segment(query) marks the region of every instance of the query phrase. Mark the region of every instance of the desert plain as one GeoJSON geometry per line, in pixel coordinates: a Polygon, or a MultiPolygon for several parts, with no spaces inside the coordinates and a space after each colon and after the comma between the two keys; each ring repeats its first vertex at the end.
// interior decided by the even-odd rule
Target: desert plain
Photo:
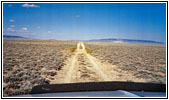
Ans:
{"type": "Polygon", "coordinates": [[[50,40],[41,40],[3,39],[3,96],[10,96],[26,94],[31,93],[31,90],[34,86],[46,84],[54,84],[71,83],[90,82],[113,81],[127,81],[134,82],[155,83],[159,83],[166,84],[166,45],[150,44],[144,44],[124,43],[88,42],[72,41],[50,40]]]}

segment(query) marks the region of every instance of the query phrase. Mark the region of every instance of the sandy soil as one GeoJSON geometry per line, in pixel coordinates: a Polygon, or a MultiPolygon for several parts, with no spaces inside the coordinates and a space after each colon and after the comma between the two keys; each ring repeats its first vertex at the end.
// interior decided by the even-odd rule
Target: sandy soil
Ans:
{"type": "Polygon", "coordinates": [[[87,53],[85,47],[84,43],[80,42],[77,44],[77,48],[74,53],[72,57],[66,61],[66,65],[65,65],[63,70],[58,73],[58,74],[52,82],[53,84],[62,83],[69,83],[86,82],[91,82],[108,81],[126,81],[127,79],[129,82],[131,78],[137,82],[146,82],[146,80],[144,79],[140,79],[133,76],[132,74],[128,73],[120,73],[116,70],[114,70],[118,67],[116,65],[112,65],[108,63],[103,63],[98,59],[91,55],[87,53]]]}
{"type": "Polygon", "coordinates": [[[85,42],[86,48],[90,49],[91,51],[91,53],[90,54],[96,58],[102,63],[110,65],[110,67],[103,67],[105,68],[109,68],[111,69],[106,72],[109,73],[113,72],[113,73],[117,72],[119,74],[117,74],[122,81],[132,81],[136,82],[163,83],[165,84],[166,80],[166,49],[165,45],[149,44],[144,44],[116,43],[95,42],[94,42],[85,42]],[[111,66],[114,66],[114,68],[111,68],[111,66]]]}
{"type": "Polygon", "coordinates": [[[90,54],[89,56],[86,52],[84,44],[80,42],[79,44],[78,42],[77,48],[75,52],[75,54],[72,60],[71,67],[70,67],[68,72],[65,78],[65,81],[63,82],[67,83],[74,82],[72,83],[77,82],[82,82],[99,81],[107,81],[108,79],[104,72],[102,71],[98,65],[98,63],[97,65],[90,54]]]}
{"type": "Polygon", "coordinates": [[[161,83],[166,83],[166,64],[165,45],[140,44],[111,43],[81,42],[64,41],[46,40],[22,40],[8,39],[4,39],[3,46],[3,95],[6,96],[26,94],[29,94],[31,90],[34,86],[46,84],[58,84],[67,83],[88,82],[111,81],[123,81],[161,83]]]}

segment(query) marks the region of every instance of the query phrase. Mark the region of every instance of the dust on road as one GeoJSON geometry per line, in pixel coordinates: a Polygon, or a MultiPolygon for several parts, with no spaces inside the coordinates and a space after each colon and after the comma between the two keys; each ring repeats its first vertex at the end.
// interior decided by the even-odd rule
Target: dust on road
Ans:
{"type": "Polygon", "coordinates": [[[84,44],[81,42],[80,41],[77,45],[77,49],[76,49],[74,57],[73,56],[71,67],[70,67],[68,72],[64,80],[64,83],[79,82],[100,81],[109,81],[108,77],[105,74],[99,67],[95,61],[93,59],[91,55],[87,54],[84,44]]]}
{"type": "Polygon", "coordinates": [[[134,78],[134,76],[131,76],[133,75],[128,73],[124,76],[123,76],[124,78],[119,77],[120,73],[114,70],[118,67],[114,65],[113,66],[109,64],[105,63],[103,63],[97,59],[93,56],[87,53],[86,50],[85,46],[83,42],[79,42],[77,45],[77,47],[74,53],[70,59],[69,59],[65,62],[66,64],[63,68],[63,70],[59,72],[58,71],[58,75],[56,75],[55,79],[51,81],[51,84],[64,83],[69,83],[86,82],[91,82],[108,81],[125,81],[129,78],[130,79],[134,78]]]}

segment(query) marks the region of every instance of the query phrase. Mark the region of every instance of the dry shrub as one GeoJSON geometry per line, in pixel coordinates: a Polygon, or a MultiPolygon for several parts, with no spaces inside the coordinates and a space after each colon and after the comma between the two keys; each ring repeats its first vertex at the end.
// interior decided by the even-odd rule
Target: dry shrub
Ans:
{"type": "Polygon", "coordinates": [[[68,48],[72,51],[70,52],[75,52],[76,48],[68,48]]]}
{"type": "Polygon", "coordinates": [[[86,52],[90,54],[93,52],[89,49],[87,48],[86,48],[86,52]]]}

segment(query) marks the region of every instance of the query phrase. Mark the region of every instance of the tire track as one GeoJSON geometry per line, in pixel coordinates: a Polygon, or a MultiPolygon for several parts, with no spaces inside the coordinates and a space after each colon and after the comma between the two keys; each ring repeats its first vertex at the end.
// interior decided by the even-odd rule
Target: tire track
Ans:
{"type": "Polygon", "coordinates": [[[78,53],[76,53],[73,58],[71,66],[68,72],[64,81],[66,83],[72,82],[71,81],[71,76],[73,72],[74,68],[74,66],[78,53]]]}
{"type": "Polygon", "coordinates": [[[99,81],[108,81],[110,80],[107,76],[100,68],[98,64],[94,59],[97,59],[92,56],[88,54],[87,53],[85,49],[85,47],[83,43],[81,42],[80,41],[77,45],[77,50],[76,48],[75,54],[72,60],[71,65],[69,68],[69,69],[64,79],[64,83],[84,82],[99,81]]]}
{"type": "Polygon", "coordinates": [[[86,54],[88,58],[93,65],[93,66],[99,74],[100,76],[100,78],[101,76],[104,81],[109,81],[110,79],[106,76],[108,75],[104,75],[106,74],[99,68],[98,64],[94,63],[96,62],[94,61],[92,56],[88,54],[86,54]]]}

